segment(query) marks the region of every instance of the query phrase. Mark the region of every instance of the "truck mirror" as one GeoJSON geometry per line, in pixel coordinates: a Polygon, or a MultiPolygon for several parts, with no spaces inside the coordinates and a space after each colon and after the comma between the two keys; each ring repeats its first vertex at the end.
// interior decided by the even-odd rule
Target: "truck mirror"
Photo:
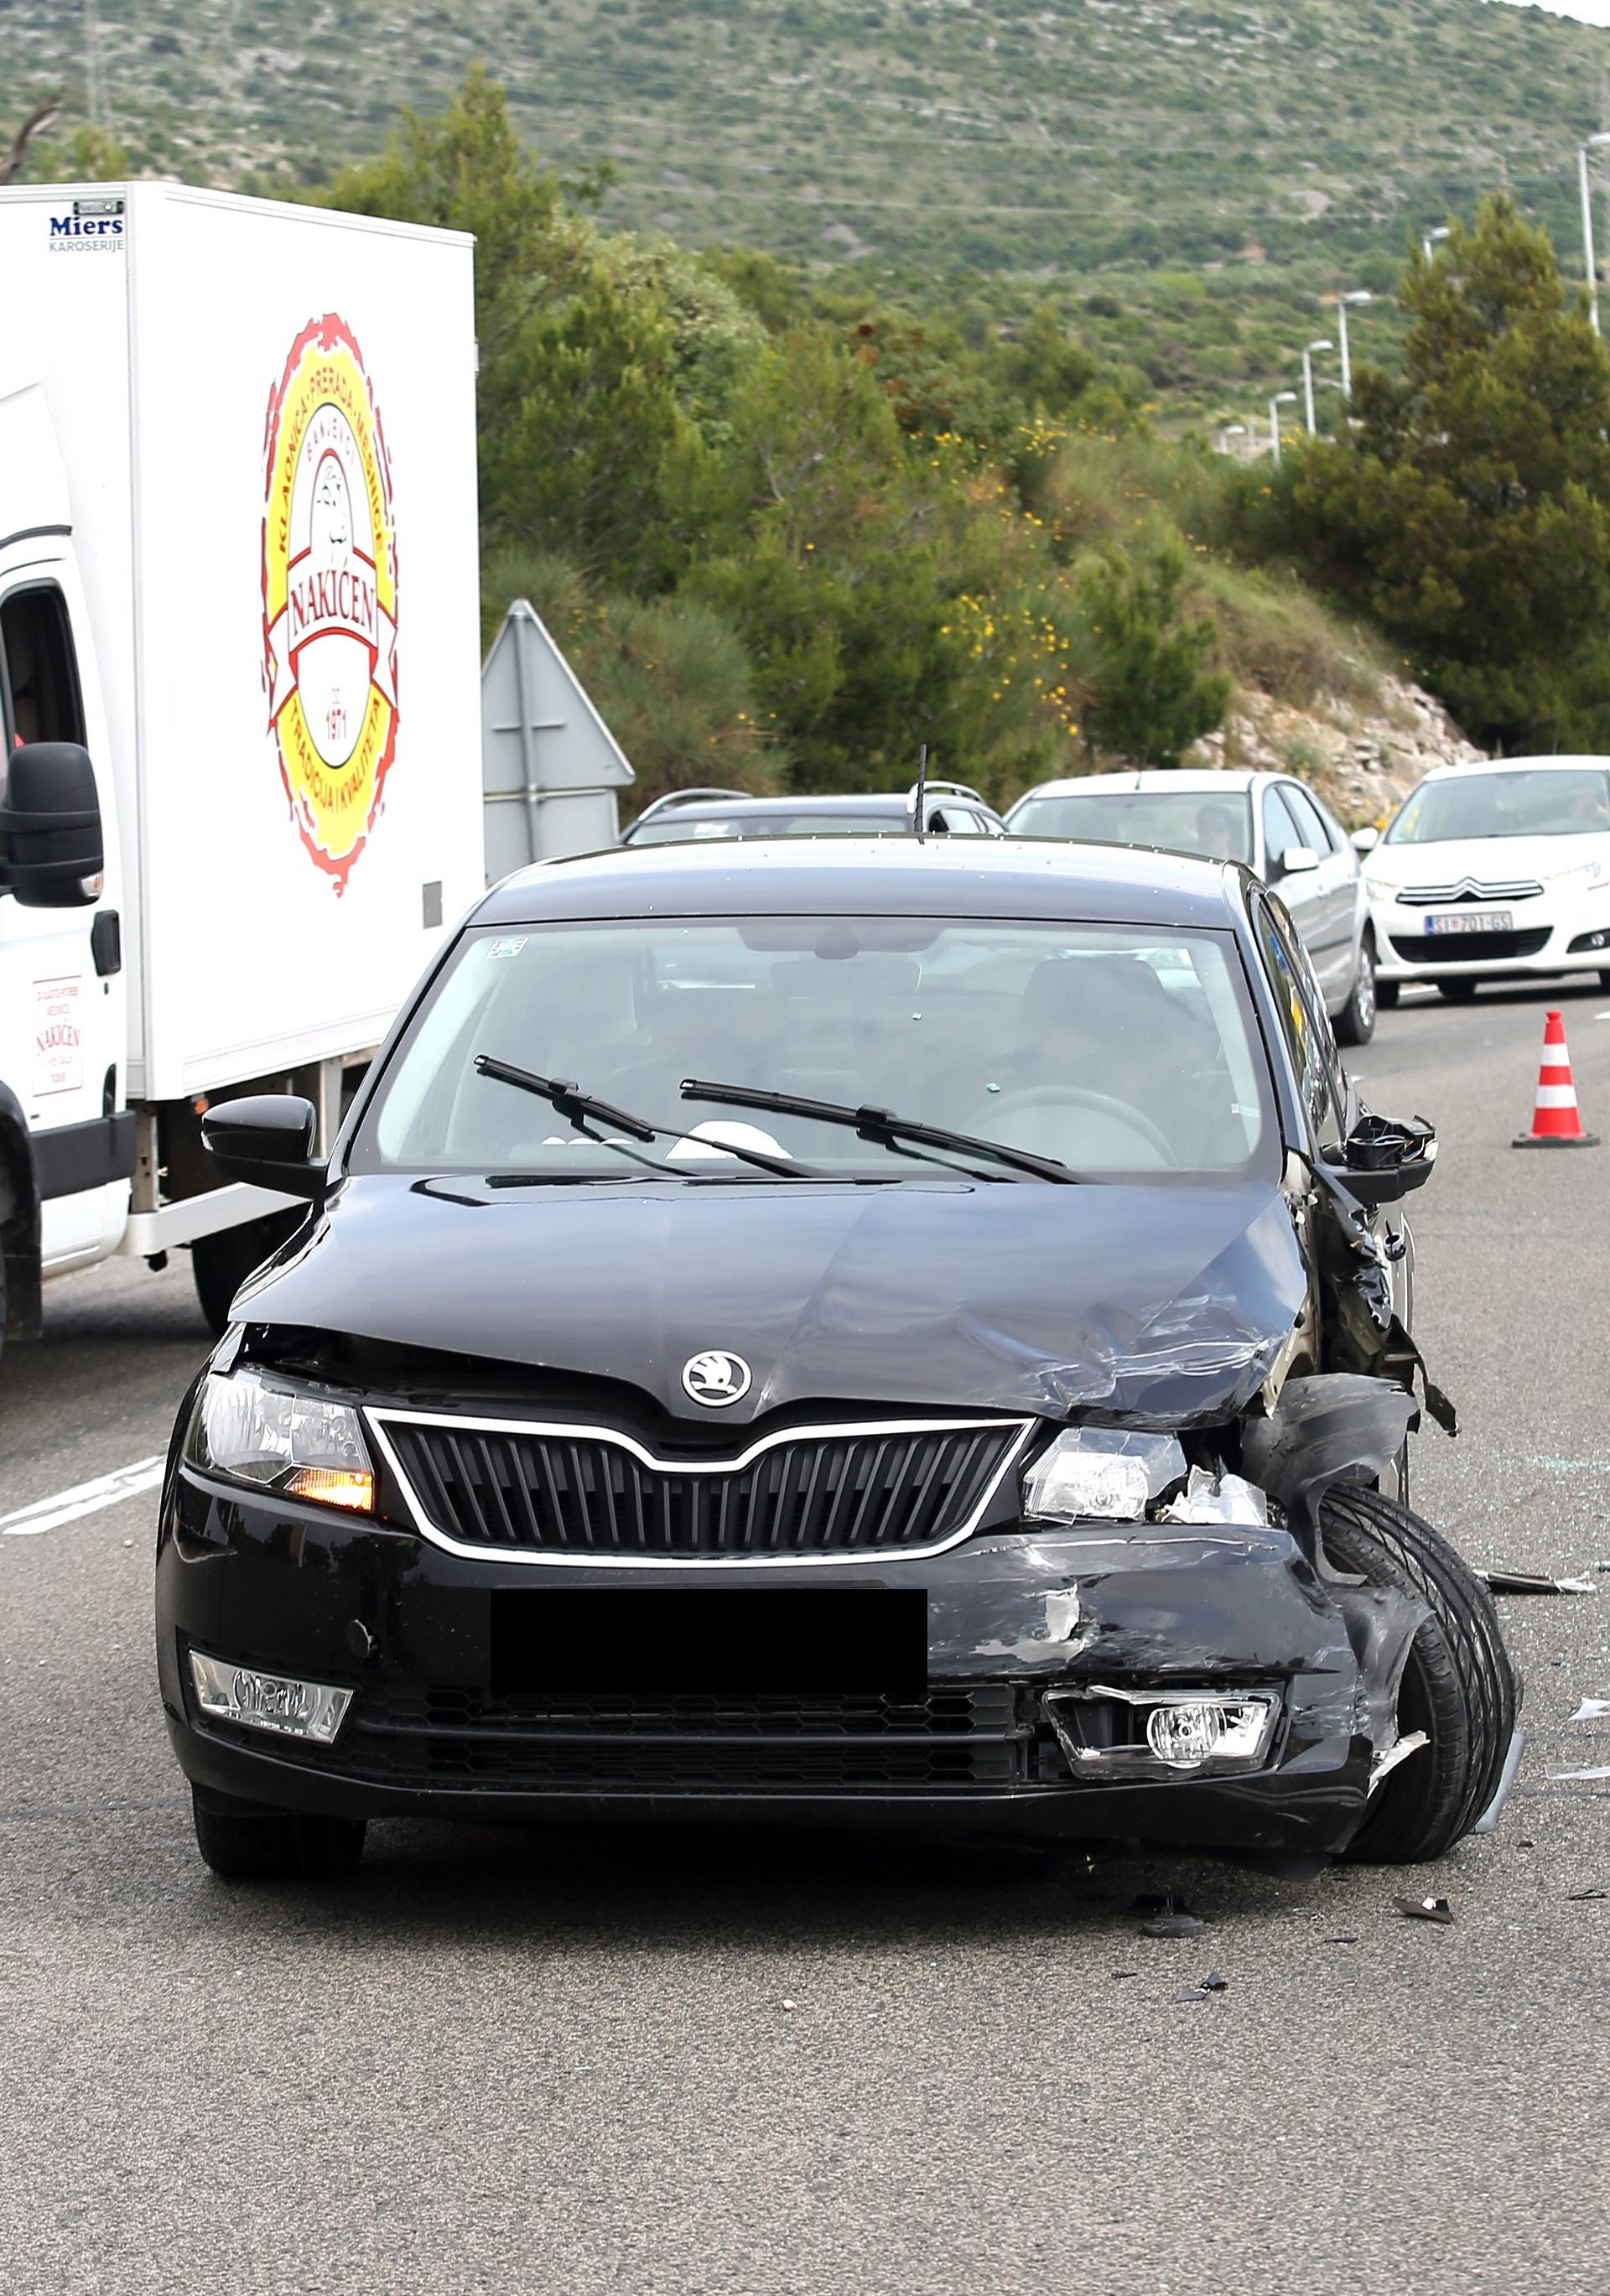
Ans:
{"type": "Polygon", "coordinates": [[[37,742],[15,748],[7,762],[4,803],[0,803],[0,890],[10,890],[21,907],[62,908],[92,905],[100,896],[104,863],[103,826],[93,765],[86,750],[73,742],[37,742]]]}
{"type": "Polygon", "coordinates": [[[312,1156],[316,1124],[315,1109],[308,1100],[291,1095],[251,1095],[210,1106],[201,1119],[203,1144],[224,1177],[315,1200],[322,1195],[327,1168],[312,1156]]]}

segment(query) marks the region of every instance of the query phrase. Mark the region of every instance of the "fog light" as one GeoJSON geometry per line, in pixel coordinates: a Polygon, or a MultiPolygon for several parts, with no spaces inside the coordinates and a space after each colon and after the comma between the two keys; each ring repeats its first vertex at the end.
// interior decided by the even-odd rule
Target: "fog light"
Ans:
{"type": "Polygon", "coordinates": [[[1171,1767],[1190,1769],[1216,1760],[1249,1761],[1261,1758],[1272,1717],[1272,1702],[1264,1696],[1248,1699],[1204,1699],[1155,1706],[1146,1718],[1146,1737],[1154,1754],[1171,1767]]]}
{"type": "Polygon", "coordinates": [[[335,1739],[353,1694],[349,1689],[317,1684],[239,1667],[193,1650],[188,1655],[198,1703],[205,1714],[236,1724],[328,1745],[335,1739]]]}

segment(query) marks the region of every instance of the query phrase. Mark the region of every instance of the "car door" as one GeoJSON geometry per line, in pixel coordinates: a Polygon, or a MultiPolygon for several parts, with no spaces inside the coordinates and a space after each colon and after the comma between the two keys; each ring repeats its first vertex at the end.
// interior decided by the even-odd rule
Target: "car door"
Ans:
{"type": "Polygon", "coordinates": [[[43,1259],[47,1268],[97,1257],[115,1243],[127,1206],[127,1185],[70,1184],[77,1160],[53,1136],[101,1122],[122,1103],[125,1000],[117,899],[116,815],[111,804],[104,725],[95,691],[82,674],[73,635],[82,612],[75,570],[69,563],[32,560],[0,569],[0,746],[6,758],[27,742],[66,742],[89,748],[101,792],[108,872],[98,899],[53,906],[24,906],[11,893],[0,892],[0,1077],[21,1103],[42,1181],[43,1259]]]}
{"type": "Polygon", "coordinates": [[[1334,1012],[1344,1002],[1352,986],[1356,957],[1356,930],[1358,923],[1358,857],[1308,790],[1294,783],[1282,783],[1281,794],[1309,843],[1319,857],[1318,878],[1321,898],[1316,902],[1315,939],[1309,944],[1327,1005],[1334,1012]]]}
{"type": "Polygon", "coordinates": [[[1285,794],[1286,784],[1271,782],[1263,788],[1260,807],[1264,880],[1278,894],[1288,910],[1317,975],[1320,976],[1328,1004],[1331,991],[1321,972],[1327,895],[1320,866],[1295,871],[1286,866],[1284,856],[1294,847],[1312,850],[1313,829],[1299,821],[1285,794]]]}

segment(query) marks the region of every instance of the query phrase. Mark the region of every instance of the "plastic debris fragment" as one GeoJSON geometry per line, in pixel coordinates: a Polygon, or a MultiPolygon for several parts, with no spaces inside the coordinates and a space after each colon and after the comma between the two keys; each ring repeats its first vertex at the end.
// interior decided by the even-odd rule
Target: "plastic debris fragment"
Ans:
{"type": "Polygon", "coordinates": [[[1598,1782],[1610,1779],[1610,1764],[1547,1773],[1549,1782],[1598,1782]]]}
{"type": "Polygon", "coordinates": [[[1559,1578],[1494,1569],[1476,1572],[1492,1592],[1522,1595],[1585,1595],[1593,1591],[1587,1578],[1559,1578]]]}
{"type": "Polygon", "coordinates": [[[1418,1898],[1394,1897],[1392,1903],[1397,1911],[1406,1918],[1428,1922],[1442,1925],[1453,1925],[1454,1917],[1447,1898],[1428,1897],[1418,1898]]]}
{"type": "Polygon", "coordinates": [[[1593,1720],[1610,1718],[1610,1699],[1583,1698],[1578,1709],[1569,1718],[1573,1721],[1593,1720]]]}

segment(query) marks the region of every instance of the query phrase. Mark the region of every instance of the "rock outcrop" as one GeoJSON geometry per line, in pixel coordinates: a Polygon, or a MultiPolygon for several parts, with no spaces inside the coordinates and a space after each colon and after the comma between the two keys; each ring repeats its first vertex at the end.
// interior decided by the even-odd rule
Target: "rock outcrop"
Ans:
{"type": "Polygon", "coordinates": [[[1479,761],[1486,755],[1467,740],[1435,699],[1417,685],[1388,676],[1379,679],[1379,699],[1370,706],[1325,695],[1306,709],[1297,709],[1255,692],[1238,691],[1224,731],[1206,737],[1186,754],[1187,766],[1288,771],[1313,783],[1348,827],[1384,822],[1424,775],[1437,767],[1479,761]]]}

